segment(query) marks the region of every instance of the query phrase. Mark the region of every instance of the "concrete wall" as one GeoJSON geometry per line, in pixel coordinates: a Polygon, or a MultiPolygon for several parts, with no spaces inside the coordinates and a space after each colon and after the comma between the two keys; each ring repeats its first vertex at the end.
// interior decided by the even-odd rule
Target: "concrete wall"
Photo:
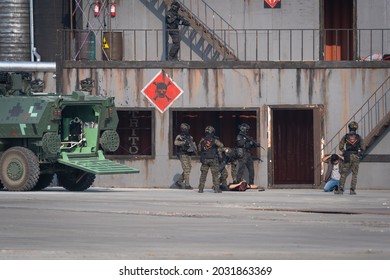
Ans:
{"type": "MultiPolygon", "coordinates": [[[[226,20],[230,24],[237,29],[281,29],[285,28],[289,29],[316,28],[320,28],[320,1],[294,0],[282,1],[282,9],[264,9],[263,1],[255,0],[238,1],[236,0],[207,0],[206,3],[226,20]]],[[[117,1],[118,8],[117,17],[110,19],[110,27],[120,29],[127,28],[131,29],[160,28],[164,28],[164,23],[148,9],[148,4],[155,1],[141,1],[137,0],[127,1],[117,1]]],[[[362,0],[356,0],[357,14],[357,28],[390,28],[390,0],[375,0],[370,1],[362,0]]],[[[187,6],[197,8],[201,0],[183,0],[182,2],[187,6]]],[[[164,7],[163,0],[158,0],[155,5],[163,13],[164,7]]],[[[99,25],[98,21],[94,19],[91,11],[90,16],[90,20],[95,26],[99,25]]]]}
{"type": "MultiPolygon", "coordinates": [[[[328,140],[338,131],[390,74],[390,68],[366,69],[355,68],[327,69],[316,68],[282,69],[223,69],[173,68],[165,70],[184,91],[183,95],[175,101],[171,108],[260,108],[259,140],[262,146],[267,147],[267,132],[269,131],[267,115],[268,106],[278,105],[290,106],[323,105],[324,141],[328,140]]],[[[140,91],[162,69],[156,68],[149,69],[70,69],[65,71],[64,78],[65,92],[71,91],[77,87],[76,81],[91,76],[96,82],[96,94],[115,96],[117,107],[150,108],[156,111],[154,144],[156,153],[154,159],[131,159],[122,162],[140,169],[142,173],[134,175],[124,175],[102,176],[96,181],[96,185],[138,187],[155,187],[164,188],[170,186],[181,169],[179,160],[169,158],[169,138],[171,131],[169,124],[169,112],[159,113],[140,91]]],[[[360,168],[358,188],[387,188],[390,163],[366,163],[360,168]]],[[[262,162],[255,162],[256,177],[255,182],[262,186],[268,186],[268,155],[265,151],[261,155],[262,162]]],[[[191,176],[191,185],[198,186],[200,164],[194,161],[191,176]]],[[[375,147],[375,154],[388,153],[389,136],[385,136],[382,144],[375,147]]],[[[211,173],[208,179],[208,185],[211,186],[211,173]]]]}
{"type": "MultiPolygon", "coordinates": [[[[68,92],[78,88],[77,82],[88,77],[93,77],[97,89],[95,94],[115,96],[118,107],[154,108],[139,91],[163,68],[167,71],[179,86],[184,90],[184,94],[173,104],[171,108],[260,108],[259,141],[267,148],[267,134],[269,130],[267,116],[268,106],[277,105],[290,106],[323,105],[324,141],[332,137],[349,118],[390,74],[389,68],[319,68],[313,67],[279,68],[266,68],[262,67],[226,69],[195,67],[172,68],[165,66],[149,66],[144,68],[121,67],[123,69],[81,68],[64,70],[64,91],[68,92]]],[[[320,28],[320,1],[293,0],[289,1],[282,1],[282,9],[264,9],[262,1],[208,0],[207,3],[236,29],[247,29],[320,28]]],[[[140,187],[168,187],[174,182],[174,178],[181,170],[179,161],[168,157],[170,129],[169,124],[169,111],[162,114],[156,111],[155,130],[156,155],[153,159],[143,160],[134,159],[122,162],[140,169],[141,173],[137,175],[100,176],[96,182],[97,185],[140,187]]],[[[162,0],[157,1],[153,7],[147,5],[155,1],[118,1],[118,17],[109,20],[108,27],[115,29],[163,29],[165,8],[162,0]],[[157,11],[152,9],[157,6],[157,11]]],[[[389,11],[390,7],[389,0],[356,0],[357,14],[357,28],[390,28],[389,11]]],[[[357,188],[388,188],[389,163],[362,163],[357,188]]],[[[268,186],[268,153],[261,153],[262,162],[255,162],[256,177],[254,181],[263,186],[268,186]]],[[[376,154],[388,154],[389,138],[387,133],[372,152],[376,154]]],[[[191,177],[191,185],[198,186],[200,163],[194,162],[191,177]]],[[[386,38],[384,53],[389,52],[390,38],[386,38]]],[[[187,5],[201,2],[196,0],[184,0],[187,5]]],[[[162,49],[157,51],[157,61],[163,56],[162,49]]],[[[90,19],[95,27],[99,28],[97,19],[90,19]]],[[[211,186],[211,174],[207,184],[211,186]]],[[[367,48],[366,53],[372,53],[367,48]]]]}
{"type": "MultiPolygon", "coordinates": [[[[196,15],[211,28],[228,30],[235,30],[217,34],[234,52],[242,60],[251,61],[255,60],[260,61],[268,60],[275,61],[315,61],[320,59],[320,23],[321,1],[312,1],[300,0],[282,1],[282,9],[264,9],[264,1],[255,1],[213,0],[205,1],[211,9],[205,9],[204,1],[196,0],[184,0],[185,5],[191,9],[196,15]],[[212,8],[219,15],[232,27],[221,23],[219,16],[213,16],[212,8]]],[[[100,32],[114,30],[123,32],[123,60],[164,60],[167,40],[165,29],[165,13],[166,7],[163,0],[153,1],[134,1],[117,1],[117,15],[114,19],[108,16],[104,17],[104,12],[96,19],[88,9],[84,9],[84,15],[78,15],[78,19],[83,21],[84,29],[93,29],[97,31],[96,44],[96,58],[100,61],[102,51],[99,47],[102,45],[100,32]]],[[[390,31],[381,29],[390,28],[389,17],[389,0],[380,0],[374,1],[356,0],[356,28],[361,29],[368,29],[377,28],[382,30],[373,31],[369,30],[359,32],[356,36],[359,55],[365,57],[374,53],[390,53],[390,31]]],[[[191,28],[183,28],[182,45],[180,56],[182,60],[203,60],[213,55],[204,55],[209,44],[203,42],[200,36],[193,34],[191,28]]],[[[88,1],[84,1],[86,7],[88,1]]]]}
{"type": "Polygon", "coordinates": [[[390,0],[377,0],[373,1],[357,0],[357,29],[364,28],[390,28],[390,0]]]}

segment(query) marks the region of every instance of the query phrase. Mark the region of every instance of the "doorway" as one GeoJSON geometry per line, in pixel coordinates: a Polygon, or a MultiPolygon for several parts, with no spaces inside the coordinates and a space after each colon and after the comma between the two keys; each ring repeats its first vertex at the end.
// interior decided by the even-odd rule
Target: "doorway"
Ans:
{"type": "Polygon", "coordinates": [[[273,185],[280,185],[315,184],[314,164],[315,160],[314,149],[315,144],[314,135],[314,118],[315,114],[313,109],[284,109],[274,108],[272,111],[272,139],[273,185]]]}
{"type": "Polygon", "coordinates": [[[355,41],[355,6],[356,0],[321,0],[321,9],[320,16],[321,14],[322,33],[324,60],[329,61],[354,60],[356,56],[355,41]]]}

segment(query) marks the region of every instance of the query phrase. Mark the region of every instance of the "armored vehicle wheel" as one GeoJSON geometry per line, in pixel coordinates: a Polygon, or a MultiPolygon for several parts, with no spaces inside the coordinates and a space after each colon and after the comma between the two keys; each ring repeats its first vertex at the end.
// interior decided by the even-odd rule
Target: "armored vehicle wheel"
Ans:
{"type": "Polygon", "coordinates": [[[36,191],[42,190],[49,186],[53,180],[54,176],[54,174],[41,174],[39,177],[37,184],[34,186],[33,190],[36,191]]]}
{"type": "Polygon", "coordinates": [[[61,173],[57,174],[58,181],[59,185],[70,191],[83,191],[89,188],[93,183],[96,177],[96,175],[94,174],[85,172],[80,170],[75,169],[70,173],[61,173]]]}
{"type": "Polygon", "coordinates": [[[0,163],[0,179],[3,185],[7,190],[12,191],[28,191],[33,189],[36,184],[38,180],[40,170],[39,169],[39,164],[38,159],[34,153],[30,150],[26,148],[22,147],[12,147],[4,152],[1,158],[0,163]]]}

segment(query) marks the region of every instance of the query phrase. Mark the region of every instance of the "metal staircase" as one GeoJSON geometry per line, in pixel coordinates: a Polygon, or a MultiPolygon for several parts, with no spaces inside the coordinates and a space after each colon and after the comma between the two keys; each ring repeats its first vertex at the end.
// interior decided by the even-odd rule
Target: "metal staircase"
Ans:
{"type": "MultiPolygon", "coordinates": [[[[227,42],[237,40],[237,31],[213,9],[206,3],[203,0],[199,0],[193,6],[193,1],[189,1],[189,6],[185,6],[184,1],[178,1],[181,5],[179,12],[180,15],[189,22],[193,30],[216,51],[223,60],[239,60],[234,51],[227,42]],[[211,22],[212,28],[207,22],[209,17],[211,17],[211,22]],[[201,17],[199,10],[201,10],[204,12],[201,17]],[[198,7],[200,2],[203,7],[198,7]],[[195,11],[199,11],[196,14],[195,11]]],[[[169,7],[175,0],[164,0],[164,3],[169,7]]],[[[191,34],[187,37],[192,41],[195,34],[191,34]]],[[[210,52],[210,48],[206,48],[206,51],[210,52]]]]}
{"type": "Polygon", "coordinates": [[[390,75],[369,98],[347,122],[324,146],[321,152],[327,154],[338,153],[338,145],[341,139],[347,132],[348,124],[352,121],[356,121],[359,126],[358,132],[363,138],[368,150],[385,131],[390,125],[390,93],[390,75]]]}

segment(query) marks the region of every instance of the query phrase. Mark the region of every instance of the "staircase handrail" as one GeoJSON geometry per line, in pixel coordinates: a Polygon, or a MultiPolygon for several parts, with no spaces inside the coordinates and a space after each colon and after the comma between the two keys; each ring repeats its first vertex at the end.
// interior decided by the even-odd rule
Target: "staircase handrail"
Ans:
{"type": "MultiPolygon", "coordinates": [[[[190,12],[195,19],[201,23],[210,31],[212,31],[213,36],[214,36],[219,40],[225,44],[223,45],[233,53],[236,53],[232,47],[226,42],[226,38],[223,38],[216,33],[216,31],[220,30],[222,32],[226,32],[226,28],[223,28],[222,23],[221,24],[221,28],[216,28],[214,25],[211,29],[208,24],[202,20],[199,16],[199,7],[198,10],[198,14],[195,14],[192,9],[185,5],[184,2],[186,2],[182,0],[178,2],[180,2],[183,8],[190,12]]],[[[207,9],[208,9],[212,12],[213,16],[213,18],[215,14],[220,20],[222,22],[226,24],[228,28],[227,29],[228,32],[232,31],[235,35],[236,39],[236,46],[238,46],[238,31],[230,24],[216,11],[208,4],[203,0],[200,1],[204,4],[205,10],[205,18],[207,15],[207,9]]],[[[191,1],[190,4],[192,3],[191,1]]]]}
{"type": "Polygon", "coordinates": [[[387,97],[386,95],[390,90],[390,86],[384,90],[384,86],[390,81],[390,76],[385,79],[385,80],[364,103],[352,116],[333,137],[325,144],[321,151],[325,151],[328,146],[331,145],[330,153],[336,153],[335,149],[336,149],[339,142],[341,140],[340,135],[341,133],[346,134],[348,124],[352,121],[356,121],[359,125],[359,133],[364,139],[367,134],[379,123],[381,119],[388,114],[389,110],[388,106],[384,103],[387,97]],[[373,108],[376,108],[383,103],[383,107],[381,111],[380,110],[376,111],[376,121],[369,131],[366,131],[365,127],[360,125],[362,121],[371,111],[372,113],[373,108]],[[358,114],[362,112],[365,106],[368,106],[367,112],[358,120],[357,119],[358,114]],[[339,138],[336,146],[334,148],[332,145],[333,141],[337,136],[339,138]],[[370,102],[374,97],[374,103],[370,108],[370,102]],[[383,93],[377,99],[377,94],[381,92],[383,93]]]}

